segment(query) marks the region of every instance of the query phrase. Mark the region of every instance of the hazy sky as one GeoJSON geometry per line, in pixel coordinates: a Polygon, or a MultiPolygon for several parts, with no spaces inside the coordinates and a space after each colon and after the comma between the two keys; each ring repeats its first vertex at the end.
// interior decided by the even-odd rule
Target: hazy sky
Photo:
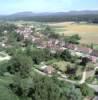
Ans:
{"type": "Polygon", "coordinates": [[[73,10],[97,10],[98,8],[98,0],[0,0],[0,14],[9,14],[17,12],[25,11],[40,12],[61,12],[73,10]]]}

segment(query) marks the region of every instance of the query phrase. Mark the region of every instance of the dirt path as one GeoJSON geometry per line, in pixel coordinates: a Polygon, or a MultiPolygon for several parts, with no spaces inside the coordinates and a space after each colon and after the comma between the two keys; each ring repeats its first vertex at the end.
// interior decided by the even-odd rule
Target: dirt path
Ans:
{"type": "Polygon", "coordinates": [[[6,56],[4,57],[0,56],[0,61],[9,60],[10,60],[11,57],[7,54],[3,52],[0,52],[6,56]]]}
{"type": "Polygon", "coordinates": [[[86,77],[86,71],[85,69],[82,75],[82,78],[79,82],[79,84],[81,84],[85,83],[86,77]]]}
{"type": "MultiPolygon", "coordinates": [[[[60,80],[61,80],[69,82],[73,84],[81,84],[85,83],[86,77],[86,71],[84,71],[82,75],[82,79],[79,81],[77,81],[69,80],[66,75],[63,74],[59,74],[62,76],[57,78],[60,80]]],[[[42,75],[46,75],[50,77],[51,77],[51,75],[47,75],[47,74],[43,72],[38,70],[39,69],[35,69],[33,70],[42,75]]]]}

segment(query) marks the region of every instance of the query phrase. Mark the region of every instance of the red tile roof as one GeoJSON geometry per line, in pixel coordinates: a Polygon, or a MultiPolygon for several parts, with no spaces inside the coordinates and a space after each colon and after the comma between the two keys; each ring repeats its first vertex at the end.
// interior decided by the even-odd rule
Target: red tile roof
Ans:
{"type": "Polygon", "coordinates": [[[76,51],[84,53],[84,54],[88,54],[92,52],[92,49],[90,48],[79,45],[76,47],[76,51]]]}
{"type": "Polygon", "coordinates": [[[93,50],[91,54],[89,55],[93,56],[98,57],[98,50],[93,50]]]}

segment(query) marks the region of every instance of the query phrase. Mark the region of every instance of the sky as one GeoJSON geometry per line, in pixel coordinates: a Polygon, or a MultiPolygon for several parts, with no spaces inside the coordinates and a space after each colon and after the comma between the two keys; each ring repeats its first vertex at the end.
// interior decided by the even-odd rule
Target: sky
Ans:
{"type": "Polygon", "coordinates": [[[10,14],[18,12],[30,11],[38,13],[41,12],[64,12],[68,11],[81,10],[98,10],[98,0],[0,0],[0,15],[3,14],[10,14]]]}

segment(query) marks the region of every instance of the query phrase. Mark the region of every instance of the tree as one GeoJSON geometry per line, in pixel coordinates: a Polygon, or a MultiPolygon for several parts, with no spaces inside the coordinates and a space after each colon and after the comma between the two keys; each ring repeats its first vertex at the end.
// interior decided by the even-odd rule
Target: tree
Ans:
{"type": "Polygon", "coordinates": [[[19,100],[18,96],[17,96],[9,89],[10,88],[4,85],[4,84],[0,84],[0,100],[19,100]]]}
{"type": "Polygon", "coordinates": [[[52,55],[48,49],[34,49],[32,50],[28,47],[26,50],[26,54],[29,56],[31,56],[32,60],[34,63],[35,64],[39,64],[41,62],[46,61],[52,58],[52,55]]]}
{"type": "Polygon", "coordinates": [[[39,75],[35,77],[33,81],[34,81],[34,89],[32,89],[32,90],[34,94],[31,93],[31,95],[32,99],[37,100],[82,100],[82,95],[80,90],[76,88],[75,87],[75,86],[66,82],[66,83],[63,82],[58,80],[57,78],[53,79],[55,78],[51,78],[40,76],[39,75]]]}
{"type": "Polygon", "coordinates": [[[94,45],[95,44],[91,43],[90,48],[93,49],[94,49],[94,45]]]}
{"type": "Polygon", "coordinates": [[[66,61],[72,60],[71,59],[71,55],[69,51],[68,50],[64,50],[61,54],[61,58],[66,61]]]}
{"type": "Polygon", "coordinates": [[[22,54],[17,54],[9,61],[8,66],[8,68],[7,68],[9,72],[13,74],[17,73],[21,74],[19,75],[24,78],[29,76],[30,75],[30,71],[32,67],[33,63],[32,65],[32,61],[30,57],[22,54]]]}
{"type": "MultiPolygon", "coordinates": [[[[29,76],[28,78],[24,78],[24,79],[19,76],[21,75],[17,74],[16,74],[13,79],[13,84],[12,82],[9,86],[14,93],[19,96],[24,98],[25,96],[25,100],[27,100],[30,89],[32,86],[33,82],[31,77],[29,76]]],[[[24,99],[23,98],[23,100],[24,100],[24,99]]]]}
{"type": "Polygon", "coordinates": [[[88,96],[93,97],[94,95],[94,90],[90,88],[85,84],[82,84],[80,87],[81,93],[82,91],[83,96],[88,96]]]}
{"type": "Polygon", "coordinates": [[[75,75],[76,73],[77,67],[75,66],[73,66],[69,64],[66,66],[66,70],[67,69],[65,73],[72,75],[75,75]]]}
{"type": "Polygon", "coordinates": [[[30,46],[32,43],[32,41],[28,39],[25,39],[24,41],[25,47],[30,46]]]}
{"type": "Polygon", "coordinates": [[[53,33],[49,35],[49,38],[59,39],[60,35],[59,37],[59,34],[53,33]]]}
{"type": "Polygon", "coordinates": [[[79,44],[79,40],[82,38],[78,37],[80,36],[76,34],[71,36],[67,36],[66,35],[65,40],[66,43],[79,44]]]}
{"type": "Polygon", "coordinates": [[[49,27],[51,26],[46,26],[42,33],[43,33],[43,34],[48,36],[49,34],[53,34],[53,30],[49,27]]]}
{"type": "Polygon", "coordinates": [[[42,30],[42,34],[44,34],[44,35],[49,37],[50,38],[58,39],[60,36],[60,35],[55,33],[55,32],[50,26],[46,26],[44,30],[42,30]]]}
{"type": "Polygon", "coordinates": [[[7,63],[8,65],[7,61],[3,61],[1,62],[0,63],[0,75],[4,75],[5,72],[7,72],[7,63]]]}
{"type": "Polygon", "coordinates": [[[81,62],[80,63],[81,65],[86,66],[89,61],[90,60],[86,57],[83,57],[81,62]]]}

